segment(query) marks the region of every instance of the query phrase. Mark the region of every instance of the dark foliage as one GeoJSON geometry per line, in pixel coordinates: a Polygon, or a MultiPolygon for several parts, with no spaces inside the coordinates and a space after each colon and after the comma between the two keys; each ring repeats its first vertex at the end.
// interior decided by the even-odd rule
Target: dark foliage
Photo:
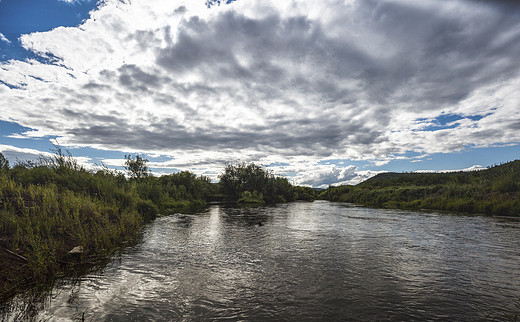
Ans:
{"type": "Polygon", "coordinates": [[[125,169],[127,170],[128,174],[131,178],[137,179],[141,179],[150,176],[150,172],[147,164],[148,160],[138,155],[134,157],[130,155],[125,155],[125,169]]]}
{"type": "Polygon", "coordinates": [[[228,201],[235,201],[249,199],[254,195],[256,199],[260,199],[267,203],[275,203],[302,200],[311,201],[315,199],[315,193],[312,188],[304,187],[293,187],[286,178],[278,177],[274,175],[271,171],[253,163],[242,163],[236,165],[228,164],[220,177],[220,185],[222,193],[228,201]],[[244,195],[247,191],[248,195],[244,195]]]}
{"type": "Polygon", "coordinates": [[[9,163],[7,159],[6,159],[2,153],[0,153],[0,174],[5,173],[9,170],[9,163]]]}

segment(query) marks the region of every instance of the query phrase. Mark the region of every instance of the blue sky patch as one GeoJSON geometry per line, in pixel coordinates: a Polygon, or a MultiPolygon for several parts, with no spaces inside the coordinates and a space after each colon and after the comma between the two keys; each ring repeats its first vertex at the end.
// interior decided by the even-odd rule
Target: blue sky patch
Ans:
{"type": "Polygon", "coordinates": [[[420,118],[415,121],[421,123],[425,123],[430,124],[420,130],[418,131],[435,131],[447,129],[451,129],[455,128],[461,124],[457,122],[464,119],[468,119],[474,121],[478,121],[482,119],[487,116],[491,115],[492,113],[486,114],[465,115],[457,114],[442,114],[436,117],[431,119],[425,118],[420,118]]]}
{"type": "Polygon", "coordinates": [[[429,155],[421,159],[419,163],[409,159],[399,160],[393,160],[382,166],[373,168],[373,170],[395,172],[407,172],[423,170],[432,170],[436,171],[447,170],[455,170],[464,169],[476,165],[480,165],[486,167],[501,163],[505,161],[510,161],[520,159],[520,144],[515,144],[517,145],[488,147],[482,148],[468,147],[462,151],[450,153],[441,153],[429,155]]]}
{"type": "Polygon", "coordinates": [[[19,37],[24,34],[48,31],[61,26],[68,27],[73,26],[77,26],[89,17],[89,12],[97,7],[97,0],[86,0],[69,3],[57,0],[2,0],[0,3],[0,31],[9,42],[4,41],[0,41],[0,61],[6,61],[10,59],[23,60],[29,58],[38,59],[37,55],[24,49],[19,42],[19,37]]]}
{"type": "Polygon", "coordinates": [[[290,164],[289,163],[277,162],[273,162],[267,165],[264,166],[268,167],[281,167],[290,166],[290,164]]]}
{"type": "Polygon", "coordinates": [[[31,130],[31,128],[26,127],[22,126],[17,123],[13,122],[9,122],[0,120],[0,136],[4,137],[5,136],[13,134],[20,134],[31,130]]]}

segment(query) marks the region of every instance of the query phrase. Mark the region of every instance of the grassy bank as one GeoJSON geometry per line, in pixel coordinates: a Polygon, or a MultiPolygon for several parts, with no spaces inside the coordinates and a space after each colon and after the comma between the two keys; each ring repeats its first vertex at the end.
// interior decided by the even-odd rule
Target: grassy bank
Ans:
{"type": "Polygon", "coordinates": [[[127,178],[121,173],[105,169],[94,172],[88,171],[78,165],[72,157],[57,150],[54,158],[42,159],[38,163],[22,162],[9,169],[5,160],[0,154],[3,164],[0,168],[0,296],[4,300],[14,294],[30,281],[35,282],[48,280],[69,266],[81,264],[94,257],[106,256],[112,253],[123,241],[135,239],[144,223],[156,217],[158,213],[167,213],[205,205],[205,198],[212,188],[209,180],[186,172],[160,177],[145,176],[140,178],[127,178]],[[68,254],[74,248],[79,250],[78,254],[68,254]]]}
{"type": "Polygon", "coordinates": [[[0,152],[0,300],[4,300],[26,286],[28,281],[38,282],[52,279],[57,273],[89,261],[93,258],[106,257],[115,251],[122,242],[135,239],[144,223],[153,219],[159,214],[167,214],[180,211],[187,211],[204,207],[207,201],[225,201],[237,204],[269,204],[299,200],[313,201],[316,193],[312,188],[292,186],[287,179],[275,176],[268,170],[252,163],[227,166],[218,183],[212,183],[209,178],[188,172],[183,172],[157,177],[151,175],[147,166],[147,160],[139,156],[126,156],[126,174],[104,168],[97,171],[88,171],[77,163],[73,157],[57,146],[54,157],[41,159],[37,162],[19,162],[12,168],[0,152]],[[69,254],[74,248],[77,254],[69,254]]]}
{"type": "Polygon", "coordinates": [[[500,216],[520,216],[520,160],[518,160],[479,171],[469,172],[439,173],[383,173],[355,186],[348,186],[330,187],[319,195],[319,199],[354,203],[374,207],[416,210],[425,209],[464,213],[500,216]]]}

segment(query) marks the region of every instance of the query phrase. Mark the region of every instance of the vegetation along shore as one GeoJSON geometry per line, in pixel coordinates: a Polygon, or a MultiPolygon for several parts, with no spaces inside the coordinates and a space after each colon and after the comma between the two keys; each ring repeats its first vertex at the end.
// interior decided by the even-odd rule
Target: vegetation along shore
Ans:
{"type": "Polygon", "coordinates": [[[12,167],[0,153],[0,293],[3,300],[10,298],[30,281],[37,283],[53,279],[57,273],[86,262],[95,257],[108,257],[125,241],[135,240],[143,224],[159,215],[192,210],[205,206],[207,202],[221,201],[241,205],[261,205],[300,200],[309,201],[316,199],[354,203],[374,207],[417,210],[424,209],[501,216],[520,216],[520,160],[479,171],[446,173],[383,173],[355,186],[349,185],[334,187],[319,191],[308,187],[292,186],[286,178],[276,176],[270,171],[253,163],[226,166],[218,183],[212,183],[208,177],[198,176],[188,171],[156,177],[150,174],[146,160],[140,156],[126,156],[126,174],[105,168],[90,172],[77,163],[71,155],[56,147],[54,157],[42,158],[37,162],[19,162],[12,167]]]}
{"type": "Polygon", "coordinates": [[[383,173],[375,176],[355,186],[347,185],[335,187],[330,187],[320,193],[319,198],[332,201],[348,202],[373,207],[399,209],[418,210],[422,209],[497,216],[520,216],[520,160],[510,162],[478,171],[442,173],[383,173]]]}
{"type": "Polygon", "coordinates": [[[147,160],[139,156],[126,156],[127,176],[120,172],[104,168],[95,172],[86,170],[69,154],[56,147],[54,157],[42,158],[37,162],[19,162],[12,167],[0,152],[0,302],[12,297],[30,282],[37,284],[51,280],[57,273],[88,262],[93,258],[106,257],[115,251],[122,243],[136,238],[143,224],[161,214],[190,210],[205,206],[208,201],[219,201],[242,204],[268,204],[298,200],[314,200],[314,190],[310,188],[293,186],[285,178],[277,177],[267,170],[254,164],[228,165],[217,183],[212,183],[209,178],[188,172],[183,172],[157,177],[151,175],[147,166],[147,160]]]}

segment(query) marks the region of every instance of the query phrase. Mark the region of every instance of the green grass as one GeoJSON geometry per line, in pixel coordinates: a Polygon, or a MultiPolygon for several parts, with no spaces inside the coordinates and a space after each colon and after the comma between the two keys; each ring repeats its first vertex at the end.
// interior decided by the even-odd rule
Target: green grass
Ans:
{"type": "Polygon", "coordinates": [[[23,285],[29,280],[45,280],[54,276],[71,262],[81,263],[93,257],[107,256],[115,251],[124,241],[135,239],[144,223],[153,219],[160,213],[169,213],[173,211],[182,211],[205,206],[204,195],[211,189],[209,181],[189,173],[174,174],[169,176],[128,179],[121,173],[105,169],[95,172],[88,171],[78,165],[70,155],[64,155],[59,149],[53,159],[41,159],[38,163],[19,163],[12,168],[2,167],[0,174],[0,298],[7,298],[18,285],[23,285]],[[75,246],[82,246],[84,251],[80,258],[73,258],[67,253],[75,246]]]}
{"type": "Polygon", "coordinates": [[[226,171],[236,169],[240,170],[226,182],[212,183],[209,178],[188,172],[183,172],[155,177],[148,172],[145,158],[126,156],[130,179],[122,173],[104,168],[98,171],[89,171],[79,165],[69,153],[64,153],[57,145],[52,158],[43,158],[37,162],[20,162],[11,168],[0,152],[0,299],[9,296],[18,284],[24,286],[28,279],[43,280],[54,276],[72,262],[80,264],[93,257],[107,256],[115,251],[123,241],[136,238],[143,224],[159,215],[193,210],[206,206],[206,201],[231,200],[240,204],[258,204],[305,200],[312,201],[315,197],[315,190],[304,187],[294,187],[284,178],[277,177],[267,170],[253,164],[229,165],[226,171]],[[81,246],[83,250],[81,256],[73,258],[67,253],[76,246],[81,246]]]}
{"type": "MultiPolygon", "coordinates": [[[[0,231],[3,242],[1,246],[26,258],[28,267],[32,278],[42,278],[53,275],[67,259],[67,254],[74,246],[83,246],[86,255],[106,255],[112,252],[123,239],[135,237],[144,220],[144,216],[139,211],[137,199],[133,199],[126,207],[121,207],[117,199],[108,201],[69,190],[62,190],[55,184],[36,185],[32,184],[24,186],[3,175],[0,179],[0,231]]],[[[8,289],[12,285],[3,285],[8,289]]]]}
{"type": "Polygon", "coordinates": [[[321,193],[319,198],[334,201],[350,202],[374,207],[416,210],[425,209],[474,214],[481,214],[497,216],[520,216],[520,161],[514,161],[481,171],[448,173],[387,173],[381,174],[355,186],[348,186],[330,187],[321,193]]]}

